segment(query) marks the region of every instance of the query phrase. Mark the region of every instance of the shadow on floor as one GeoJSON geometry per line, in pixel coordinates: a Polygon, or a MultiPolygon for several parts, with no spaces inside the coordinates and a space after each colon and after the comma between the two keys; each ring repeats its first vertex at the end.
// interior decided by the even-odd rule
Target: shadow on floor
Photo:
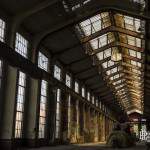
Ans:
{"type": "MultiPolygon", "coordinates": [[[[32,149],[20,149],[23,150],[120,150],[118,149],[109,148],[103,144],[81,144],[79,145],[64,145],[56,146],[48,147],[44,147],[32,149]]],[[[124,148],[121,150],[146,150],[146,148],[145,144],[138,144],[134,147],[128,148],[124,148]]]]}

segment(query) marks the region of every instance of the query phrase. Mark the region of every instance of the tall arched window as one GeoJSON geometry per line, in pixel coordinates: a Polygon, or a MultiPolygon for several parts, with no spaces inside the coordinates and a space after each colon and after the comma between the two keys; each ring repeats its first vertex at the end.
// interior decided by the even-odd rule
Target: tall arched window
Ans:
{"type": "Polygon", "coordinates": [[[61,68],[56,65],[54,67],[54,77],[59,80],[61,80],[61,68]]]}
{"type": "Polygon", "coordinates": [[[70,75],[66,74],[66,87],[67,85],[70,89],[71,85],[71,79],[70,75]]]}
{"type": "Polygon", "coordinates": [[[1,19],[0,20],[0,41],[3,42],[5,41],[5,30],[6,26],[4,21],[1,19]]]}
{"type": "MultiPolygon", "coordinates": [[[[0,41],[3,42],[5,41],[5,27],[6,27],[5,23],[1,18],[0,20],[0,41]]],[[[0,87],[1,89],[2,75],[2,68],[3,64],[1,60],[0,61],[0,87]]]]}
{"type": "Polygon", "coordinates": [[[83,97],[85,98],[85,87],[82,87],[82,94],[81,92],[82,96],[83,97]]]}
{"type": "Polygon", "coordinates": [[[19,53],[21,55],[26,58],[28,58],[28,49],[27,51],[28,47],[28,42],[23,36],[18,33],[16,33],[15,47],[15,51],[19,53]]]}
{"type": "Polygon", "coordinates": [[[87,100],[90,101],[90,92],[87,92],[87,100]]]}
{"type": "Polygon", "coordinates": [[[75,82],[75,92],[78,93],[79,93],[79,84],[76,80],[75,82]]]}
{"type": "Polygon", "coordinates": [[[40,102],[40,106],[39,121],[39,132],[38,137],[41,138],[45,138],[46,132],[45,130],[46,126],[46,120],[47,106],[48,92],[48,82],[47,82],[43,80],[42,79],[41,86],[41,91],[40,102]]]}
{"type": "Polygon", "coordinates": [[[49,62],[47,57],[43,54],[40,52],[39,51],[38,62],[38,67],[46,71],[47,73],[48,71],[48,66],[49,62]]]}
{"type": "MultiPolygon", "coordinates": [[[[20,71],[18,72],[17,87],[16,103],[16,107],[15,124],[15,138],[22,138],[23,134],[23,124],[24,114],[24,110],[26,90],[26,74],[20,71]]],[[[28,41],[22,36],[18,33],[16,33],[15,50],[16,51],[21,55],[26,58],[28,58],[28,41]]]]}
{"type": "Polygon", "coordinates": [[[56,96],[56,127],[55,134],[55,138],[59,138],[60,136],[60,129],[61,121],[61,117],[60,110],[61,112],[60,106],[61,106],[60,102],[61,94],[61,90],[59,89],[57,89],[56,96]]]}
{"type": "MultiPolygon", "coordinates": [[[[46,120],[47,114],[46,116],[47,111],[47,107],[48,93],[48,82],[44,80],[41,81],[41,86],[40,101],[40,107],[39,118],[39,122],[38,137],[41,138],[45,138],[46,136],[46,120]]],[[[48,59],[45,55],[40,52],[39,51],[38,64],[39,67],[47,72],[48,72],[48,63],[49,65],[48,59]]]]}

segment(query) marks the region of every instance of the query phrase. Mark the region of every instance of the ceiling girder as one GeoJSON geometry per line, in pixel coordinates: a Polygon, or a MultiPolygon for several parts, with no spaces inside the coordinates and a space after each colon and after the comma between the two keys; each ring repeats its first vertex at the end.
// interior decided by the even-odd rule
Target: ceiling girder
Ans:
{"type": "Polygon", "coordinates": [[[128,30],[124,28],[114,26],[110,26],[108,27],[103,29],[92,34],[81,39],[81,43],[84,43],[88,42],[93,39],[103,35],[110,32],[117,32],[126,34],[137,38],[143,39],[142,35],[141,37],[141,34],[138,33],[130,30],[128,30]]]}
{"type": "Polygon", "coordinates": [[[91,52],[90,54],[91,50],[89,50],[89,54],[92,55],[94,55],[101,52],[106,50],[110,48],[117,47],[121,47],[129,49],[134,50],[138,52],[143,52],[144,50],[145,49],[141,48],[127,44],[126,43],[118,42],[114,41],[116,42],[112,42],[100,48],[93,50],[92,49],[92,54],[91,52]]]}
{"type": "Polygon", "coordinates": [[[72,12],[72,14],[70,14],[70,18],[67,19],[69,20],[62,22],[62,21],[56,25],[51,26],[51,28],[49,25],[48,29],[44,30],[39,33],[38,32],[35,36],[35,40],[37,44],[37,48],[39,46],[44,39],[48,36],[53,33],[61,30],[67,27],[72,26],[76,24],[77,24],[83,20],[99,13],[102,12],[110,11],[119,12],[123,14],[129,15],[138,18],[149,20],[150,18],[150,17],[144,14],[144,15],[139,14],[139,10],[138,7],[135,7],[136,3],[134,3],[128,0],[128,3],[127,0],[123,0],[121,1],[121,5],[119,4],[120,2],[119,0],[116,0],[112,2],[111,0],[105,0],[104,2],[102,1],[95,1],[94,4],[92,0],[92,6],[90,2],[87,7],[81,7],[81,10],[79,7],[78,11],[72,12]],[[97,7],[97,6],[101,6],[102,7],[97,7]],[[89,10],[90,8],[90,11],[86,11],[89,10]],[[79,14],[81,15],[76,15],[79,14]],[[73,16],[75,15],[76,17],[73,16]],[[109,2],[106,2],[107,1],[109,2]],[[128,7],[125,7],[126,6],[128,7]]]}

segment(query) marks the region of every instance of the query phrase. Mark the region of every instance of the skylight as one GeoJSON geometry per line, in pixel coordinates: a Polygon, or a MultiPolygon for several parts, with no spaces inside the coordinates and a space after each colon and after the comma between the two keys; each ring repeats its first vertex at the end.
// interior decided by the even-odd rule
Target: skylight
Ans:
{"type": "Polygon", "coordinates": [[[89,55],[95,55],[98,59],[104,71],[103,71],[107,77],[107,81],[111,88],[116,90],[115,92],[116,96],[119,96],[119,103],[123,104],[123,107],[127,110],[135,107],[142,111],[142,107],[136,104],[134,100],[135,95],[133,89],[136,91],[138,99],[137,100],[139,104],[143,101],[142,97],[143,93],[143,87],[140,85],[143,85],[143,63],[144,43],[145,25],[145,21],[134,17],[122,14],[109,12],[103,12],[92,17],[80,23],[78,26],[81,30],[83,32],[81,40],[83,41],[89,36],[91,36],[89,41],[85,42],[85,47],[92,47],[89,51],[89,55]],[[114,54],[115,51],[122,55],[122,59],[119,58],[120,62],[115,62],[111,59],[112,53],[114,54]],[[116,32],[111,32],[109,31],[102,34],[104,32],[98,32],[112,26],[116,28],[116,32]],[[123,28],[127,32],[120,32],[123,28]],[[128,102],[131,106],[132,103],[132,107],[129,108],[128,102]],[[120,30],[117,29],[120,27],[120,30]]]}

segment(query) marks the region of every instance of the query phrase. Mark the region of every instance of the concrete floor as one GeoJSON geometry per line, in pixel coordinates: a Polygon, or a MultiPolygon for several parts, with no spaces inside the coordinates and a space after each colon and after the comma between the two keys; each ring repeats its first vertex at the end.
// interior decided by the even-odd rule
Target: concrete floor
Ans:
{"type": "MultiPolygon", "coordinates": [[[[70,145],[66,146],[66,145],[61,146],[49,147],[45,147],[33,149],[23,149],[26,150],[119,150],[117,149],[112,149],[107,147],[103,144],[102,144],[96,143],[98,144],[88,144],[74,145],[70,145]]],[[[143,144],[137,144],[137,146],[130,148],[125,148],[122,150],[146,150],[146,146],[143,144]]]]}

